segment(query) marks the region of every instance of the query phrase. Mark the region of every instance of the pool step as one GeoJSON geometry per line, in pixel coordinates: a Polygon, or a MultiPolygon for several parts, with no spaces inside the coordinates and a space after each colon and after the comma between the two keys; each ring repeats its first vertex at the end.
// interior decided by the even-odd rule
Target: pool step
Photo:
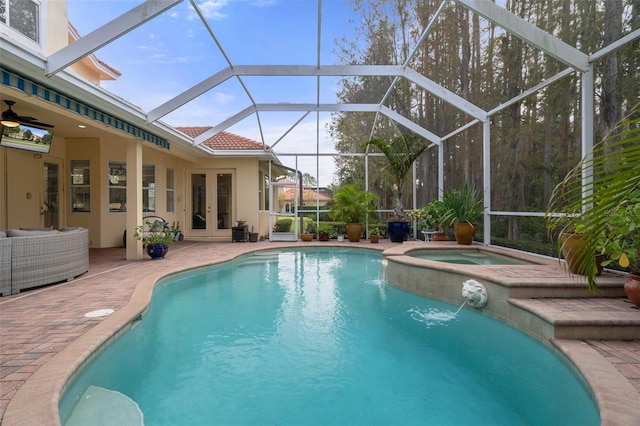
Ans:
{"type": "Polygon", "coordinates": [[[510,298],[509,303],[535,317],[529,320],[529,332],[549,338],[579,340],[634,340],[640,336],[640,309],[636,307],[626,298],[583,298],[579,299],[551,298],[517,299],[510,298]]]}

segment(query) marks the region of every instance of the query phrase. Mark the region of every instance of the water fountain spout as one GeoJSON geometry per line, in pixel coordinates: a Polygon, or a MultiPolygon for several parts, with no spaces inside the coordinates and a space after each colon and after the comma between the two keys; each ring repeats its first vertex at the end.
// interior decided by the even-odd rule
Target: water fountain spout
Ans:
{"type": "Polygon", "coordinates": [[[487,304],[488,298],[487,290],[482,284],[475,280],[469,279],[463,283],[462,291],[462,295],[470,306],[477,308],[483,308],[487,304]]]}

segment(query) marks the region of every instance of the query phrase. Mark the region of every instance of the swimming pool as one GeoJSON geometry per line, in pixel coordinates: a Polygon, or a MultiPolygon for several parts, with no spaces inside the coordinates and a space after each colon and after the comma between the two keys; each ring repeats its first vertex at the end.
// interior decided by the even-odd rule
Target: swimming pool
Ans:
{"type": "Polygon", "coordinates": [[[479,424],[568,424],[599,424],[598,413],[585,388],[569,369],[545,347],[515,329],[466,309],[454,314],[458,307],[416,296],[385,285],[378,280],[381,254],[364,250],[334,250],[265,252],[223,265],[183,274],[163,281],[156,289],[151,306],[141,319],[96,358],[67,390],[60,403],[61,420],[66,421],[76,401],[89,384],[117,391],[138,402],[148,424],[479,424]]]}

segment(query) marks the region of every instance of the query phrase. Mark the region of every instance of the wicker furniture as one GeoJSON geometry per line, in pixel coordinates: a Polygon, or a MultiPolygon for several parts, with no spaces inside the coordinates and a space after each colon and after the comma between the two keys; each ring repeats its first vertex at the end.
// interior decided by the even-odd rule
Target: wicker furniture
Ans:
{"type": "Polygon", "coordinates": [[[87,271],[89,266],[89,245],[88,230],[84,228],[63,228],[59,230],[8,230],[5,237],[0,236],[0,283],[0,290],[3,296],[19,293],[21,290],[62,281],[69,281],[87,271]],[[9,275],[9,283],[4,282],[9,275]]]}

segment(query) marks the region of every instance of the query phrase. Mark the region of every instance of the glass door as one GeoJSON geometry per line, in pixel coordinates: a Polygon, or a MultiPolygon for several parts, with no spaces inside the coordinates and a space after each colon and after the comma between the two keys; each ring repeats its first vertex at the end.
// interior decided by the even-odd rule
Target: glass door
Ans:
{"type": "Polygon", "coordinates": [[[52,227],[55,229],[59,228],[59,164],[44,162],[44,171],[43,176],[44,180],[43,185],[43,201],[41,207],[41,214],[43,218],[43,227],[52,227]]]}
{"type": "Polygon", "coordinates": [[[206,173],[191,173],[189,181],[190,183],[191,205],[191,216],[190,229],[196,231],[206,231],[207,229],[211,229],[210,223],[211,207],[208,200],[207,179],[206,173]]]}
{"type": "Polygon", "coordinates": [[[230,237],[234,221],[239,220],[234,215],[235,204],[233,187],[234,175],[232,171],[210,170],[199,170],[188,173],[189,194],[190,198],[188,205],[191,211],[187,213],[190,218],[188,226],[189,236],[198,237],[230,237]]]}

